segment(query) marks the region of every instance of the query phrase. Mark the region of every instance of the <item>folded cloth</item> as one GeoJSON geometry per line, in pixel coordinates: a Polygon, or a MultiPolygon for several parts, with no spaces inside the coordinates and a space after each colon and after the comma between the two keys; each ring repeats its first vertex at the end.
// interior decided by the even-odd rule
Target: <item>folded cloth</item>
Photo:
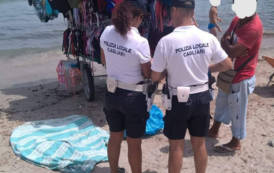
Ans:
{"type": "Polygon", "coordinates": [[[25,123],[14,130],[10,138],[11,146],[15,154],[24,160],[39,166],[63,172],[76,173],[90,173],[93,169],[96,163],[108,160],[107,155],[107,143],[110,135],[104,130],[95,126],[89,118],[85,116],[73,115],[63,118],[38,121],[25,123]]]}

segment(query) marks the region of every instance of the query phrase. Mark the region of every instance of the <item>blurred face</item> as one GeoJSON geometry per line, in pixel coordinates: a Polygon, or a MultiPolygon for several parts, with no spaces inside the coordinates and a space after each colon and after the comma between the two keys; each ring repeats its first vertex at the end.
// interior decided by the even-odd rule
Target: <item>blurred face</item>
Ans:
{"type": "Polygon", "coordinates": [[[240,19],[243,19],[247,17],[250,17],[255,14],[257,6],[257,1],[255,0],[234,0],[233,4],[232,5],[232,9],[235,13],[240,19]]]}
{"type": "Polygon", "coordinates": [[[138,26],[140,26],[143,20],[144,16],[143,14],[139,16],[138,19],[138,26]]]}
{"type": "Polygon", "coordinates": [[[143,20],[144,16],[143,14],[139,16],[138,16],[134,18],[133,17],[132,25],[138,28],[141,24],[143,20]]]}
{"type": "Polygon", "coordinates": [[[221,0],[209,0],[210,4],[213,6],[217,7],[221,4],[221,0]]]}

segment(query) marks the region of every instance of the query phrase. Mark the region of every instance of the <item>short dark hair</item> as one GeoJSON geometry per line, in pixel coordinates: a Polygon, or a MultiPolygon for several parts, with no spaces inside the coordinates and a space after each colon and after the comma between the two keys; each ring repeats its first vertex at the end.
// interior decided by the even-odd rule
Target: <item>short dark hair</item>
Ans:
{"type": "Polygon", "coordinates": [[[195,0],[172,0],[171,5],[171,6],[176,7],[190,9],[194,9],[195,7],[195,0]]]}

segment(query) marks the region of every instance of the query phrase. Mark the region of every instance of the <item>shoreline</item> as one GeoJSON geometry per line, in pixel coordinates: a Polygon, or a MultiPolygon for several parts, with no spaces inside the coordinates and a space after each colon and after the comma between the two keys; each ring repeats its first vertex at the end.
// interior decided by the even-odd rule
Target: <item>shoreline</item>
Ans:
{"type": "MultiPolygon", "coordinates": [[[[23,86],[33,86],[41,84],[46,84],[50,82],[57,81],[57,77],[56,68],[59,61],[63,59],[68,59],[62,52],[61,48],[55,47],[56,48],[34,49],[29,53],[26,51],[30,49],[25,50],[23,54],[16,54],[12,52],[12,58],[8,56],[7,58],[5,54],[0,56],[0,81],[6,81],[0,83],[0,89],[11,88],[17,88],[23,86]],[[45,50],[47,51],[40,51],[45,50]]],[[[261,48],[259,54],[259,60],[261,60],[263,55],[267,56],[274,57],[274,33],[272,34],[264,34],[262,43],[261,48]]],[[[97,72],[101,74],[104,73],[101,65],[96,64],[95,68],[97,72]]]]}

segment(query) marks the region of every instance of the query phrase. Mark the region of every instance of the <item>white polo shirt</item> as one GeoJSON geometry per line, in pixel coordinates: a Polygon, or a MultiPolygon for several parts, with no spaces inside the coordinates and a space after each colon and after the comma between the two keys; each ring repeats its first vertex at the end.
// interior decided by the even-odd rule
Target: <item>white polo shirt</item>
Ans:
{"type": "MultiPolygon", "coordinates": [[[[171,33],[160,40],[156,48],[152,64],[152,70],[156,72],[162,72],[166,69],[168,74],[168,78],[169,86],[173,88],[177,88],[179,86],[185,86],[200,85],[208,82],[208,69],[210,64],[215,64],[225,60],[228,56],[221,46],[219,42],[213,35],[199,29],[194,25],[192,26],[184,26],[178,27],[171,33]]],[[[207,88],[199,91],[193,93],[201,92],[207,90],[207,88]]]]}
{"type": "Polygon", "coordinates": [[[118,33],[113,25],[106,27],[100,38],[100,45],[104,52],[106,61],[106,65],[107,75],[119,81],[131,84],[135,84],[139,82],[144,80],[141,70],[141,64],[143,64],[151,61],[150,48],[147,40],[139,34],[138,29],[134,27],[132,27],[125,37],[124,37],[118,33]]]}

